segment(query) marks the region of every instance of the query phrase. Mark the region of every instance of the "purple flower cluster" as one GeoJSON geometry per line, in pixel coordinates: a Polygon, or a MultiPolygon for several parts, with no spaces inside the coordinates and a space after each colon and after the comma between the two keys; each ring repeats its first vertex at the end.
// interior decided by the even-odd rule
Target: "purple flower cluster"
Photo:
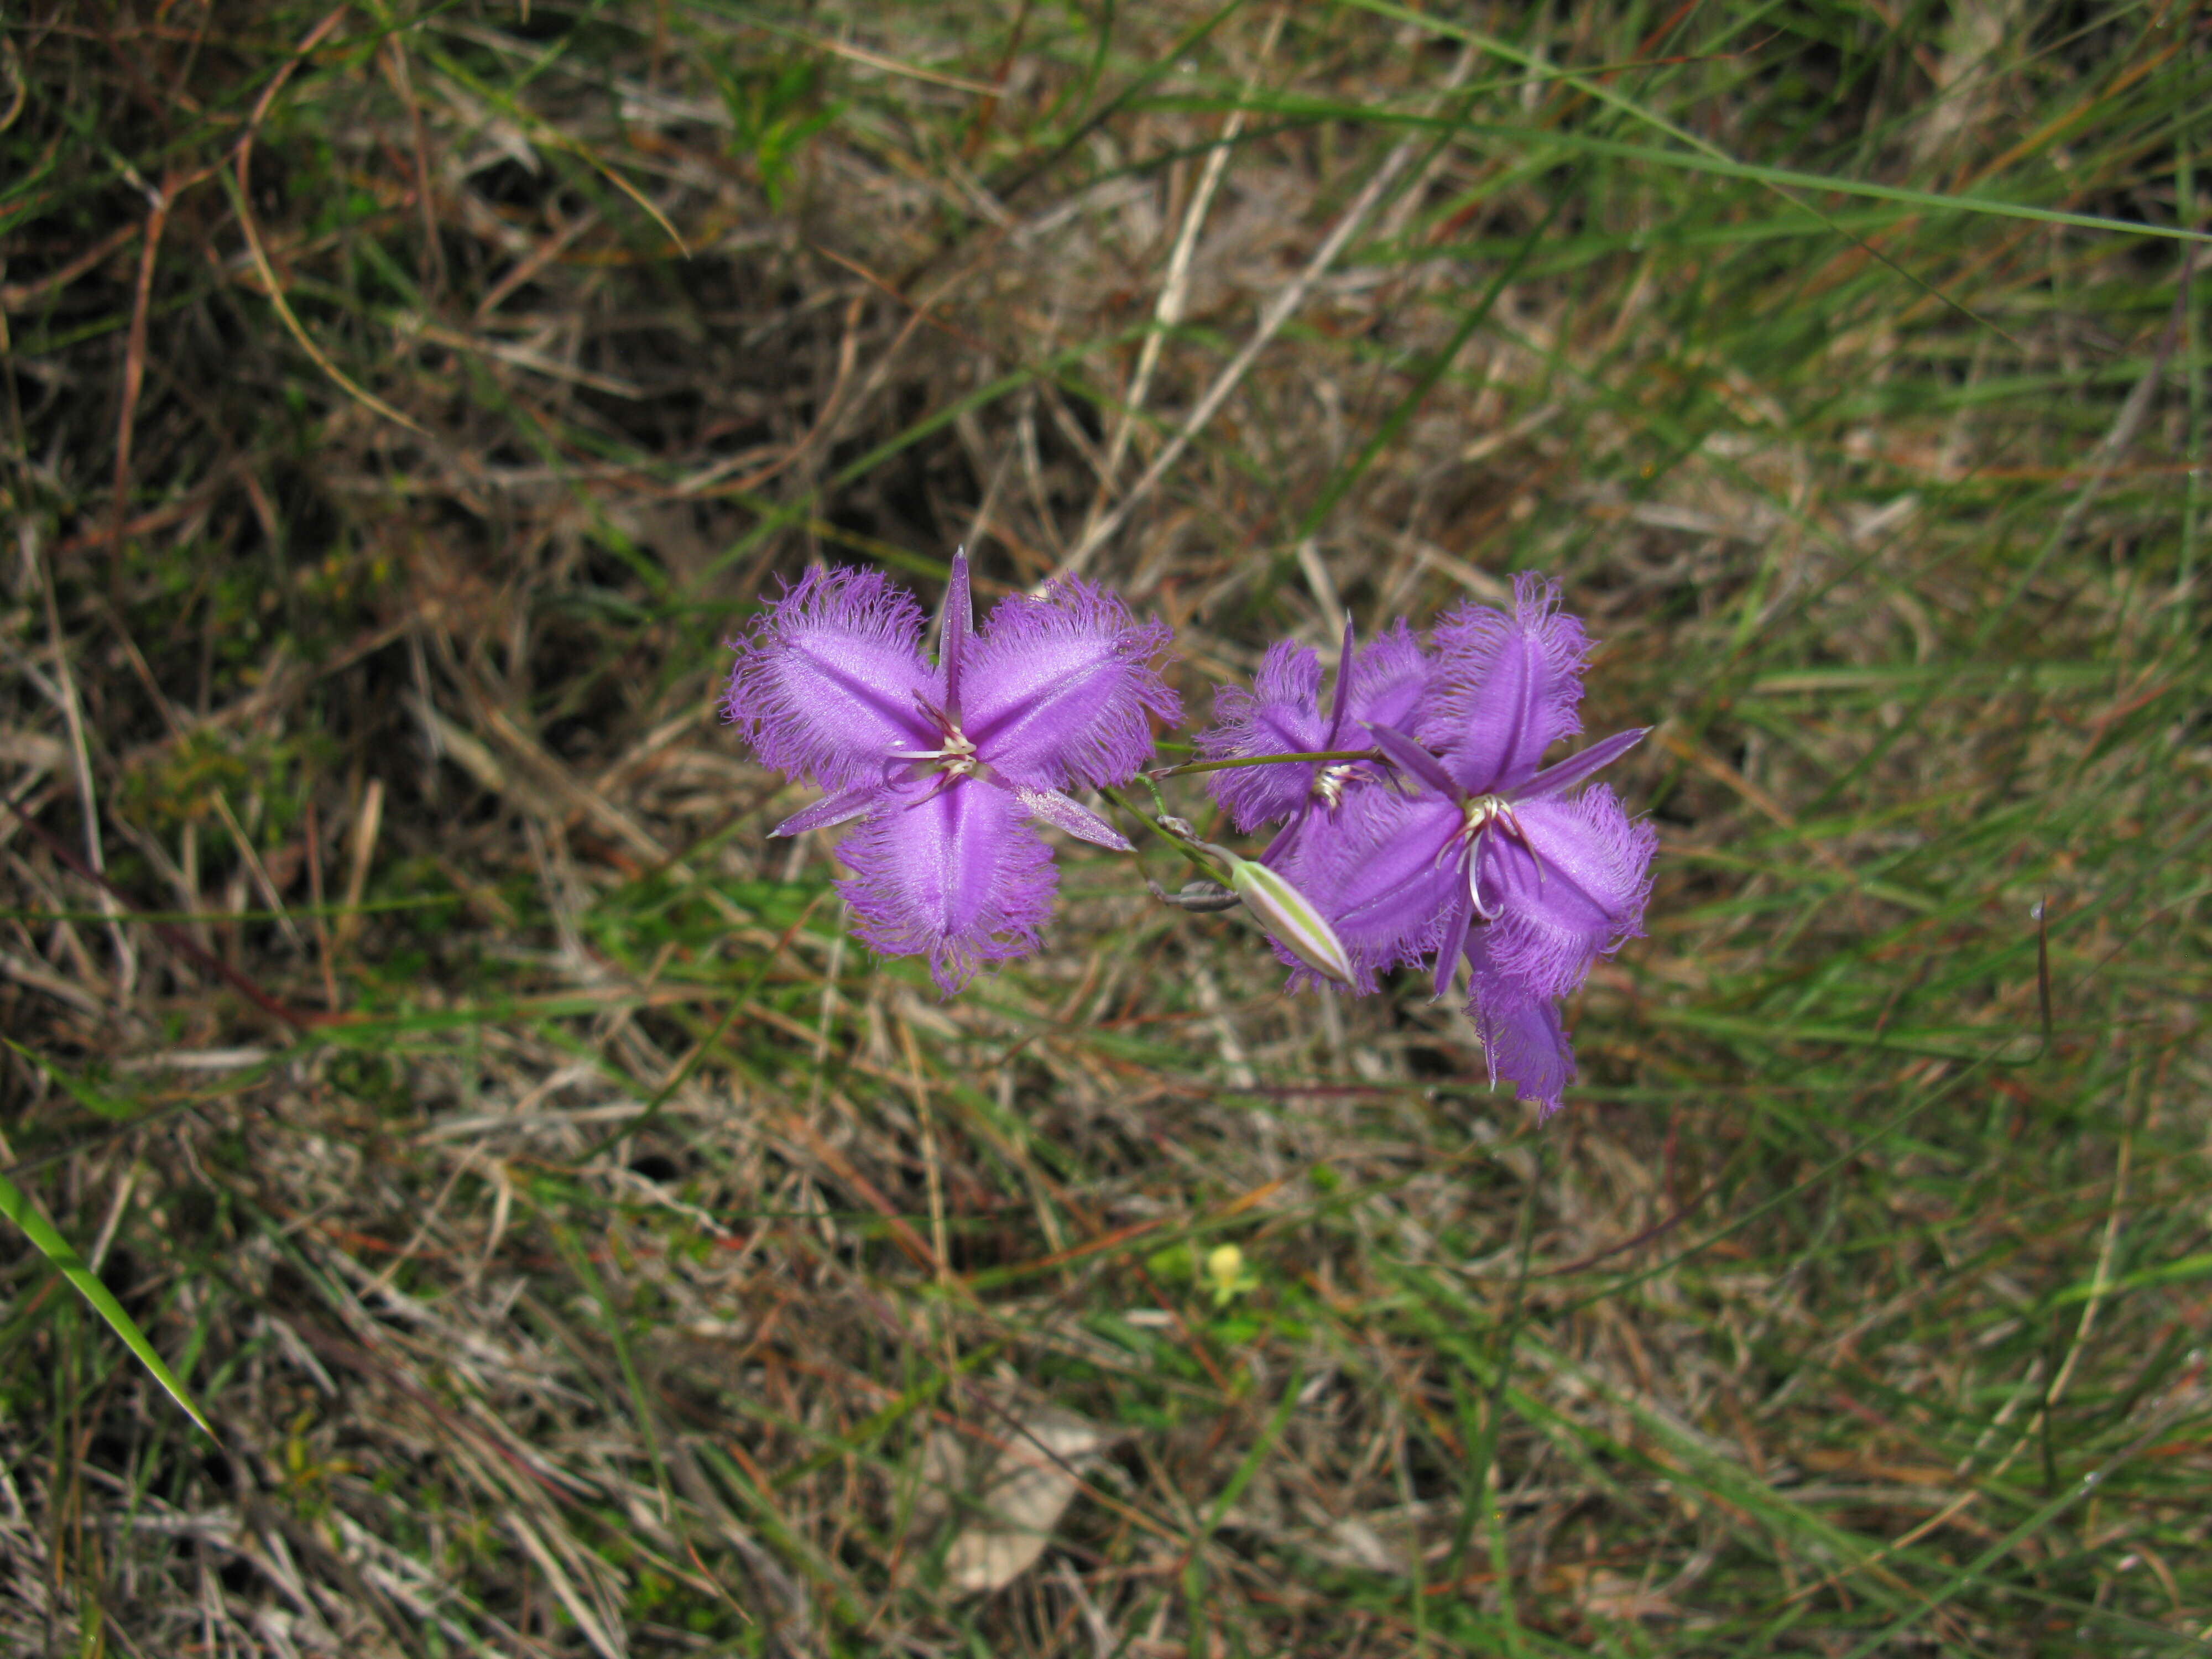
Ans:
{"type": "MultiPolygon", "coordinates": [[[[1583,983],[1595,959],[1639,932],[1656,838],[1601,783],[1571,793],[1644,735],[1625,731],[1546,768],[1544,751],[1576,733],[1589,642],[1578,621],[1559,611],[1557,585],[1522,574],[1511,612],[1465,605],[1443,618],[1425,646],[1403,622],[1357,651],[1349,627],[1328,706],[1316,653],[1289,641],[1269,650],[1250,690],[1225,688],[1197,749],[1208,761],[1262,761],[1212,772],[1207,787],[1242,832],[1280,825],[1258,863],[1190,839],[1188,848],[1227,862],[1237,890],[1270,927],[1297,985],[1325,974],[1370,992],[1386,969],[1431,958],[1436,995],[1451,989],[1462,959],[1492,1074],[1552,1110],[1575,1071],[1557,1002],[1583,983]]],[[[741,641],[723,707],[765,763],[822,787],[825,798],[777,826],[776,836],[855,822],[840,852],[851,873],[840,885],[864,941],[885,955],[923,954],[948,995],[985,964],[1034,952],[1056,887],[1054,865],[1033,820],[1119,851],[1130,842],[1069,792],[1127,782],[1152,752],[1152,721],[1173,722],[1180,706],[1153,666],[1170,630],[1078,579],[1002,602],[975,628],[965,556],[954,558],[934,665],[921,651],[925,617],[913,597],[872,571],[817,569],[782,592],[741,641]]]]}
{"type": "Polygon", "coordinates": [[[1120,600],[1079,580],[1057,582],[1042,599],[1003,599],[980,630],[974,626],[966,559],[954,558],[935,665],[921,653],[924,617],[913,596],[871,570],[816,569],[784,591],[734,647],[738,656],[722,706],[764,762],[824,787],[826,798],[776,826],[780,836],[859,820],[840,852],[852,875],[839,884],[866,944],[887,955],[926,954],[940,989],[956,992],[982,964],[1032,953],[1057,884],[1050,852],[1029,822],[1036,818],[1085,840],[1127,852],[1127,839],[1066,792],[1128,781],[1153,750],[1150,720],[1176,720],[1181,705],[1152,665],[1170,637],[1164,623],[1135,622],[1120,600]]]}
{"type": "Polygon", "coordinates": [[[1215,798],[1243,831],[1283,823],[1264,858],[1306,896],[1334,927],[1364,991],[1388,968],[1432,957],[1435,994],[1449,991],[1462,957],[1469,966],[1470,1004],[1492,1072],[1548,1110],[1557,1107],[1575,1066],[1556,1002],[1582,984],[1593,961],[1640,931],[1656,832],[1629,817],[1607,786],[1567,793],[1640,740],[1643,730],[1620,732],[1546,769],[1543,752],[1580,730],[1578,707],[1589,642],[1577,620],[1559,611],[1558,587],[1528,574],[1517,578],[1513,613],[1466,605],[1444,617],[1425,651],[1403,624],[1355,654],[1349,633],[1328,712],[1320,708],[1321,667],[1311,650],[1285,642],[1268,652],[1250,692],[1231,688],[1218,695],[1216,726],[1198,740],[1208,759],[1373,748],[1378,759],[1273,764],[1214,772],[1208,780],[1215,798]]]}

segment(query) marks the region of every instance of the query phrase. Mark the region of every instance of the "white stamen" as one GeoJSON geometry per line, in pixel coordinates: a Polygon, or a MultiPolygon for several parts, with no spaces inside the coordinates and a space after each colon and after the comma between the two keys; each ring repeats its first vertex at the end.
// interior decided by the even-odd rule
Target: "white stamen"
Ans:
{"type": "Polygon", "coordinates": [[[947,779],[975,775],[981,768],[975,744],[943,712],[929,708],[928,713],[938,726],[944,742],[940,748],[924,750],[890,750],[890,759],[933,764],[947,779]]]}
{"type": "Polygon", "coordinates": [[[1344,788],[1355,776],[1358,763],[1351,763],[1327,767],[1316,775],[1310,792],[1331,809],[1340,803],[1344,788]]]}
{"type": "Polygon", "coordinates": [[[1494,908],[1485,906],[1480,890],[1479,869],[1481,837],[1493,823],[1527,849],[1535,865],[1540,893],[1543,884],[1543,863],[1536,854],[1509,800],[1500,794],[1491,794],[1468,799],[1463,805],[1464,822],[1457,837],[1467,845],[1468,878],[1470,902],[1477,915],[1486,922],[1495,920],[1503,912],[1503,905],[1494,908]]]}

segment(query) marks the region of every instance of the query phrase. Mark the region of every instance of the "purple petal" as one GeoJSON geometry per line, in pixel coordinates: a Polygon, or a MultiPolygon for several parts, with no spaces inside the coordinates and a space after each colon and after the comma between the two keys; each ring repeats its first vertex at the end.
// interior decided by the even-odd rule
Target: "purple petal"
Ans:
{"type": "MultiPolygon", "coordinates": [[[[1319,752],[1326,748],[1327,730],[1317,711],[1322,669],[1313,650],[1286,640],[1268,648],[1250,690],[1224,686],[1216,694],[1215,726],[1197,737],[1195,747],[1203,759],[1231,759],[1272,754],[1319,752]]],[[[1207,791],[1228,813],[1240,832],[1250,834],[1265,823],[1296,814],[1309,797],[1314,763],[1302,763],[1237,769],[1206,775],[1207,791]]]]}
{"type": "Polygon", "coordinates": [[[1064,793],[1018,787],[1014,793],[1024,808],[1036,817],[1075,837],[1116,851],[1134,852],[1133,844],[1109,822],[1064,793]]]}
{"type": "Polygon", "coordinates": [[[923,617],[910,592],[890,586],[878,571],[817,568],[783,592],[733,647],[738,658],[721,704],[725,718],[738,726],[763,763],[834,789],[881,782],[885,757],[896,750],[936,747],[939,740],[917,709],[917,696],[935,696],[936,680],[918,650],[923,617]]]}
{"type": "Polygon", "coordinates": [[[1437,658],[1436,687],[1416,735],[1444,756],[1446,765],[1467,792],[1476,795],[1511,790],[1536,775],[1546,748],[1579,730],[1580,678],[1589,647],[1580,621],[1559,611],[1559,587],[1530,572],[1516,577],[1516,607],[1512,617],[1489,608],[1464,605],[1441,621],[1433,634],[1437,658]]]}
{"type": "Polygon", "coordinates": [[[1503,823],[1493,823],[1484,833],[1478,866],[1484,902],[1503,912],[1488,930],[1493,959],[1542,996],[1563,995],[1581,983],[1595,955],[1610,952],[1638,932],[1650,890],[1649,866],[1658,837],[1650,823],[1629,820],[1611,789],[1600,784],[1571,799],[1555,797],[1518,804],[1513,810],[1526,846],[1503,823]]]}
{"type": "Polygon", "coordinates": [[[961,988],[981,964],[1029,955],[1039,948],[1038,929],[1049,913],[1057,878],[1049,850],[1022,819],[1023,808],[1010,792],[972,778],[956,780],[942,789],[912,783],[885,793],[883,809],[864,821],[839,849],[852,874],[837,887],[854,912],[861,940],[884,955],[928,954],[933,977],[947,996],[961,988]]]}
{"type": "MultiPolygon", "coordinates": [[[[1389,630],[1355,655],[1350,676],[1349,710],[1356,720],[1407,729],[1413,726],[1428,691],[1432,666],[1402,617],[1389,630]]],[[[1331,746],[1359,746],[1354,742],[1331,746]]]]}
{"type": "Polygon", "coordinates": [[[1474,917],[1471,895],[1464,883],[1456,883],[1444,915],[1442,928],[1437,938],[1432,974],[1432,997],[1440,1000],[1448,993],[1474,917]]]}
{"type": "Polygon", "coordinates": [[[947,715],[957,726],[961,720],[962,673],[968,645],[974,631],[973,608],[968,562],[963,548],[957,552],[952,561],[940,628],[939,665],[945,687],[944,702],[947,715]]]}
{"type": "Polygon", "coordinates": [[[1441,762],[1408,735],[1387,725],[1370,724],[1369,728],[1386,759],[1419,782],[1449,800],[1460,794],[1459,784],[1441,762]]]}
{"type": "Polygon", "coordinates": [[[1513,793],[1514,800],[1525,802],[1559,793],[1585,779],[1635,746],[1651,728],[1634,728],[1614,734],[1542,770],[1513,793]]]}
{"type": "Polygon", "coordinates": [[[1318,799],[1309,794],[1279,829],[1260,856],[1261,860],[1279,869],[1293,868],[1298,859],[1297,845],[1304,833],[1328,817],[1318,799]]]}
{"type": "Polygon", "coordinates": [[[967,651],[963,671],[966,732],[988,764],[1012,782],[1051,789],[1126,782],[1151,755],[1153,739],[1148,715],[1170,722],[1180,718],[1180,702],[1151,665],[1170,640],[1170,629],[1158,619],[1137,623],[1119,599],[1079,579],[1056,582],[1041,600],[1016,595],[1000,603],[967,651]]]}
{"type": "Polygon", "coordinates": [[[1418,959],[1433,947],[1450,913],[1455,893],[1464,890],[1463,866],[1454,839],[1462,820],[1456,804],[1431,795],[1407,799],[1389,790],[1369,789],[1348,796],[1334,813],[1312,815],[1304,831],[1280,860],[1271,858],[1328,919],[1352,961],[1360,990],[1372,989],[1375,974],[1394,965],[1418,959]]]}
{"type": "Polygon", "coordinates": [[[869,811],[884,791],[879,787],[861,786],[834,793],[780,823],[769,833],[771,837],[795,836],[814,830],[833,828],[869,811]]]}
{"type": "Polygon", "coordinates": [[[1571,1045],[1553,1000],[1532,994],[1511,973],[1501,970],[1491,958],[1483,934],[1469,942],[1472,992],[1468,1009],[1480,1036],[1493,1083],[1501,1077],[1514,1084],[1519,1098],[1538,1103],[1545,1115],[1559,1109],[1565,1088],[1577,1074],[1571,1045]]]}

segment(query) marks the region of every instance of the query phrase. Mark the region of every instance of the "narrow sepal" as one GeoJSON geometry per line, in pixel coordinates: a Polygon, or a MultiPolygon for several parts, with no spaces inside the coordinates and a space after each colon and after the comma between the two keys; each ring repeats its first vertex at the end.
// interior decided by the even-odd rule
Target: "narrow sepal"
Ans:
{"type": "Polygon", "coordinates": [[[1328,729],[1331,740],[1338,738],[1344,731],[1346,714],[1350,705],[1353,678],[1355,629],[1352,619],[1347,612],[1345,622],[1328,729]]]}
{"type": "Polygon", "coordinates": [[[1134,852],[1133,844],[1108,821],[1062,792],[1017,787],[1014,792],[1018,799],[1034,817],[1077,838],[1115,851],[1134,852]]]}
{"type": "Polygon", "coordinates": [[[1438,760],[1408,735],[1388,725],[1370,722],[1366,728],[1372,733],[1385,758],[1420,783],[1449,799],[1462,793],[1456,781],[1438,760]]]}
{"type": "Polygon", "coordinates": [[[962,675],[963,662],[974,626],[969,565],[963,547],[954,555],[942,617],[939,656],[939,668],[945,682],[945,708],[949,718],[957,726],[962,718],[962,675]]]}
{"type": "Polygon", "coordinates": [[[778,823],[769,833],[771,837],[792,837],[811,830],[836,827],[864,814],[874,805],[883,792],[878,787],[861,786],[833,793],[778,823]]]}
{"type": "Polygon", "coordinates": [[[1449,992],[1465,945],[1473,915],[1472,894],[1462,884],[1455,884],[1455,892],[1446,910],[1432,969],[1432,997],[1442,1000],[1449,992]]]}
{"type": "Polygon", "coordinates": [[[1632,728],[1611,736],[1540,771],[1512,794],[1516,801],[1532,800],[1562,793],[1586,779],[1637,745],[1651,728],[1632,728]]]}

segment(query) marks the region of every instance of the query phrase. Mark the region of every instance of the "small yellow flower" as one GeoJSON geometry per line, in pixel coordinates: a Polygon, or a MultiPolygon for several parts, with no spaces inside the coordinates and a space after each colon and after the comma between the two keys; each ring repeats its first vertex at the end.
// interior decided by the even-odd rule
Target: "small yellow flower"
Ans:
{"type": "Polygon", "coordinates": [[[1215,1308],[1224,1308],[1237,1297],[1257,1288],[1258,1279],[1245,1271],[1245,1259],[1240,1249],[1233,1243],[1224,1243],[1207,1254],[1203,1268],[1215,1308]]]}

